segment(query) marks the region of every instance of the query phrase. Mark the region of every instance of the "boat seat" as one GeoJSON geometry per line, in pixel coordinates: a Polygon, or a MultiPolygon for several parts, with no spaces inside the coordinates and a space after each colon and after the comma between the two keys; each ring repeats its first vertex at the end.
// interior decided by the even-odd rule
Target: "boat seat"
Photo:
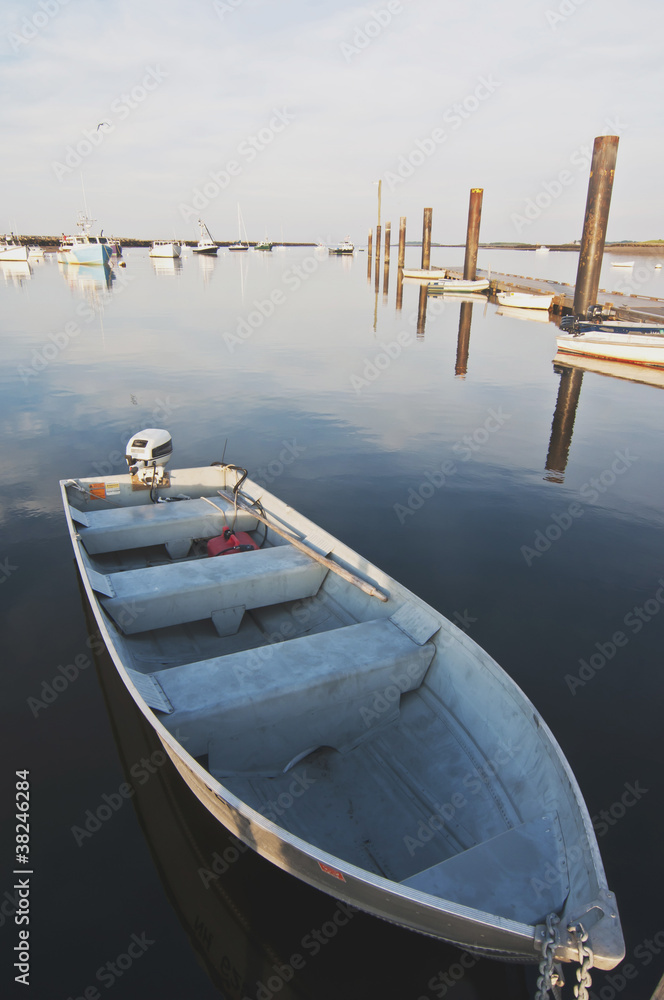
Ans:
{"type": "Polygon", "coordinates": [[[185,557],[194,538],[210,538],[220,534],[229,523],[239,531],[252,531],[258,527],[258,520],[247,512],[237,510],[237,519],[232,505],[215,496],[213,502],[227,511],[226,516],[202,499],[183,500],[178,502],[150,504],[97,511],[81,512],[70,506],[72,517],[78,526],[78,532],[87,552],[92,555],[160,544],[165,544],[174,558],[185,557]]]}
{"type": "Polygon", "coordinates": [[[167,669],[149,676],[159,684],[174,712],[160,717],[193,756],[209,753],[209,770],[217,776],[233,774],[277,774],[316,748],[327,745],[344,753],[398,716],[401,693],[419,687],[436,650],[432,643],[417,644],[387,618],[290,639],[255,650],[247,650],[167,669]]]}
{"type": "Polygon", "coordinates": [[[563,838],[558,818],[555,814],[536,817],[414,875],[400,882],[403,886],[506,918],[532,924],[544,923],[548,913],[561,911],[569,892],[569,885],[563,838]]]}
{"type": "Polygon", "coordinates": [[[326,567],[293,547],[284,545],[224,556],[183,561],[90,577],[96,589],[102,594],[100,601],[107,612],[126,635],[211,618],[221,636],[237,633],[244,610],[312,597],[316,594],[327,572],[326,567]]]}

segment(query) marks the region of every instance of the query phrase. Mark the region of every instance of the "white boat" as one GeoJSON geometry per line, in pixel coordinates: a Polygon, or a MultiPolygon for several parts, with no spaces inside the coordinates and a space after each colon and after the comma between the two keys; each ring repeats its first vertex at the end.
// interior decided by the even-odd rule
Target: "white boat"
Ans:
{"type": "Polygon", "coordinates": [[[38,245],[28,245],[28,261],[32,262],[44,259],[44,251],[42,247],[38,245]]]}
{"type": "Polygon", "coordinates": [[[265,239],[258,242],[255,246],[255,250],[268,251],[272,251],[274,244],[267,239],[265,239]]]}
{"type": "Polygon", "coordinates": [[[239,234],[238,239],[235,243],[229,245],[227,249],[231,251],[249,251],[249,244],[246,238],[246,230],[244,234],[244,240],[242,239],[242,235],[244,228],[239,202],[237,206],[238,220],[238,230],[239,234]]]}
{"type": "Polygon", "coordinates": [[[561,323],[561,329],[566,332],[557,337],[558,350],[565,353],[661,368],[664,368],[664,325],[622,321],[583,321],[567,316],[561,323]]]}
{"type": "Polygon", "coordinates": [[[634,265],[634,261],[611,260],[611,265],[615,267],[621,267],[632,268],[634,265]]]}
{"type": "Polygon", "coordinates": [[[334,247],[327,248],[330,255],[352,255],[355,249],[353,243],[348,238],[334,247]]]}
{"type": "Polygon", "coordinates": [[[200,238],[196,246],[192,247],[192,252],[201,255],[205,255],[212,256],[217,254],[218,246],[212,238],[208,228],[202,220],[198,220],[200,231],[200,238]]]}
{"type": "Polygon", "coordinates": [[[614,968],[625,952],[615,900],[606,883],[592,822],[571,768],[541,715],[506,672],[460,629],[391,577],[248,477],[245,469],[219,463],[202,468],[166,470],[173,449],[168,432],[148,427],[127,443],[129,474],[62,480],[62,499],[79,570],[100,631],[120,677],[189,788],[219,823],[268,861],[331,896],[404,927],[489,955],[538,962],[546,951],[545,973],[554,961],[593,961],[600,968],[614,968]]]}
{"type": "Polygon", "coordinates": [[[13,262],[28,262],[28,247],[21,244],[16,241],[12,234],[11,236],[4,236],[0,241],[0,261],[13,262]]]}
{"type": "Polygon", "coordinates": [[[540,245],[535,248],[535,252],[543,253],[547,253],[551,251],[549,249],[548,247],[544,245],[540,245]]]}
{"type": "Polygon", "coordinates": [[[230,251],[249,251],[249,244],[239,241],[230,245],[226,248],[230,251]]]}
{"type": "Polygon", "coordinates": [[[497,302],[501,305],[516,308],[550,310],[555,295],[550,294],[511,292],[498,292],[496,296],[497,302]]]}
{"type": "Polygon", "coordinates": [[[489,289],[490,285],[489,279],[479,279],[445,278],[440,280],[430,281],[427,286],[427,293],[460,293],[484,291],[489,289]]]}
{"type": "Polygon", "coordinates": [[[447,270],[444,268],[434,267],[436,268],[422,269],[403,269],[402,273],[404,278],[410,278],[431,281],[429,280],[447,277],[447,270]]]}
{"type": "Polygon", "coordinates": [[[163,240],[158,240],[152,242],[149,253],[149,257],[160,258],[180,258],[182,249],[180,242],[173,240],[169,241],[163,240]]]}
{"type": "Polygon", "coordinates": [[[112,249],[108,240],[101,233],[97,236],[91,236],[89,231],[94,220],[90,219],[83,213],[79,213],[77,224],[80,232],[71,236],[63,236],[58,247],[57,256],[58,263],[77,265],[108,265],[111,259],[112,249]]]}

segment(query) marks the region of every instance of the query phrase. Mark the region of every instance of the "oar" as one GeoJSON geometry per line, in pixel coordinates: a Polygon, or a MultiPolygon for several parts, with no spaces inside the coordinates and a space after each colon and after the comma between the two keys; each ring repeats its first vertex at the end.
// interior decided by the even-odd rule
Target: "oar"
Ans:
{"type": "MultiPolygon", "coordinates": [[[[350,572],[343,567],[312,549],[285,531],[277,527],[259,514],[253,509],[237,503],[235,498],[228,496],[218,490],[219,495],[242,510],[255,517],[273,531],[288,541],[295,547],[330,570],[357,587],[370,596],[373,596],[384,602],[388,601],[388,596],[350,572]]],[[[207,497],[203,497],[203,499],[220,512],[227,514],[224,510],[207,497]]]]}

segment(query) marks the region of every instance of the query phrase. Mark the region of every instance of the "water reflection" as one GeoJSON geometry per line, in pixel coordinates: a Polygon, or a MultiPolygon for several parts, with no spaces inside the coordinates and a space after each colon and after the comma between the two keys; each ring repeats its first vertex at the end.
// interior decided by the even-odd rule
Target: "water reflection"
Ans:
{"type": "Polygon", "coordinates": [[[69,264],[58,262],[58,269],[63,276],[72,293],[77,297],[85,299],[96,311],[100,310],[109,297],[113,282],[117,279],[112,266],[107,264],[93,266],[69,264]]]}
{"type": "MultiPolygon", "coordinates": [[[[289,1000],[325,1000],[428,996],[463,981],[462,996],[469,998],[504,996],[516,1000],[528,997],[523,967],[486,960],[364,914],[308,886],[256,855],[221,826],[193,795],[169,759],[160,740],[128,694],[105,648],[93,656],[126,780],[136,790],[131,799],[167,897],[188,936],[189,943],[215,988],[226,998],[265,1000],[276,995],[289,1000]],[[148,781],[135,781],[137,762],[152,761],[155,770],[148,781]],[[385,961],[386,954],[399,955],[399,961],[385,961]]],[[[90,635],[97,630],[86,599],[81,593],[90,635]]]]}
{"type": "Polygon", "coordinates": [[[544,478],[549,482],[563,483],[567,464],[583,376],[583,370],[569,366],[556,366],[553,370],[561,376],[556,405],[552,423],[549,450],[545,465],[548,474],[544,478]]]}
{"type": "Polygon", "coordinates": [[[167,276],[176,277],[180,276],[183,266],[182,258],[166,258],[150,257],[152,263],[154,272],[158,276],[167,276]]]}
{"type": "Polygon", "coordinates": [[[19,287],[32,278],[32,270],[28,262],[20,262],[0,261],[0,272],[6,284],[12,284],[19,287]]]}

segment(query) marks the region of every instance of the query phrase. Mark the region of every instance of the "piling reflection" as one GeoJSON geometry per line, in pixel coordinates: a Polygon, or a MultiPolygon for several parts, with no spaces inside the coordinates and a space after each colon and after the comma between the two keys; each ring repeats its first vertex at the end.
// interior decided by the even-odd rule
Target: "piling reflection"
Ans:
{"type": "MultiPolygon", "coordinates": [[[[137,708],[121,680],[107,651],[95,654],[95,663],[126,780],[133,786],[130,769],[143,758],[161,762],[148,781],[136,785],[132,801],[165,892],[188,937],[190,945],[220,996],[237,1000],[270,1000],[277,995],[288,1000],[324,1000],[438,996],[455,985],[464,998],[507,996],[514,1000],[528,997],[524,968],[487,960],[366,915],[310,887],[270,864],[228,833],[199,802],[181,778],[152,727],[137,708]]],[[[97,632],[87,601],[83,596],[90,634],[97,632]]]]}
{"type": "Polygon", "coordinates": [[[460,312],[456,359],[455,366],[455,376],[463,378],[466,376],[467,372],[473,305],[472,301],[462,301],[460,308],[460,312]]]}
{"type": "Polygon", "coordinates": [[[583,370],[565,365],[554,365],[554,372],[561,376],[556,406],[553,418],[549,448],[545,466],[547,473],[544,478],[548,481],[562,483],[566,469],[583,376],[583,370]]]}

